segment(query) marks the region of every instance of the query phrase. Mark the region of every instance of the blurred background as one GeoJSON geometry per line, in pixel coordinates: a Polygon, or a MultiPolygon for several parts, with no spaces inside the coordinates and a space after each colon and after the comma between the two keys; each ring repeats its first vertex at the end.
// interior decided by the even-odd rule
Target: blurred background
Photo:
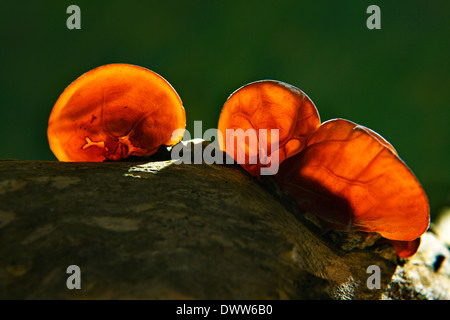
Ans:
{"type": "Polygon", "coordinates": [[[137,64],[157,72],[170,82],[183,100],[187,116],[187,129],[193,133],[193,121],[203,120],[203,129],[216,128],[222,105],[233,91],[246,83],[263,79],[277,79],[299,87],[315,102],[323,121],[338,117],[348,119],[373,129],[390,141],[424,186],[430,200],[433,215],[450,202],[450,142],[449,77],[450,1],[299,1],[134,1],[69,1],[57,0],[22,1],[1,1],[0,36],[0,159],[56,160],[49,148],[46,133],[48,117],[54,104],[67,85],[83,73],[100,65],[119,62],[137,64]],[[381,30],[369,30],[366,26],[367,6],[377,4],[381,10],[381,30]],[[81,10],[81,30],[67,30],[67,6],[77,4],[81,10]]]}

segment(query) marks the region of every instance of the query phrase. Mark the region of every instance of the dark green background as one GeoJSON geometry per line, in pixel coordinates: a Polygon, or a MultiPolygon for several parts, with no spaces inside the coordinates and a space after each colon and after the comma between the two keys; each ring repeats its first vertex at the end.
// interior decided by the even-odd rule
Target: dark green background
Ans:
{"type": "Polygon", "coordinates": [[[55,1],[2,1],[0,5],[1,64],[0,87],[0,158],[55,160],[48,146],[46,134],[48,117],[55,102],[66,86],[84,72],[100,65],[117,62],[131,63],[146,67],[162,75],[173,85],[182,99],[187,112],[187,128],[193,133],[193,120],[203,120],[203,129],[216,128],[221,107],[230,93],[246,83],[267,78],[281,80],[299,87],[310,96],[318,108],[323,121],[337,117],[346,118],[377,131],[390,141],[419,178],[431,201],[433,212],[439,207],[450,202],[450,159],[449,74],[450,1],[186,1],[55,1]],[[81,7],[81,30],[67,30],[66,25],[66,9],[72,3],[81,7]],[[381,30],[366,29],[367,7],[375,3],[381,7],[381,30]]]}

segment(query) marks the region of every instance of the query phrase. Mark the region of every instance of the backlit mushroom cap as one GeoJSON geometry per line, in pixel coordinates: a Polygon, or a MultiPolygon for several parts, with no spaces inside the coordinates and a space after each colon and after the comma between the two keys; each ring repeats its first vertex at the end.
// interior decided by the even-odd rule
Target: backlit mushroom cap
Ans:
{"type": "Polygon", "coordinates": [[[132,156],[148,156],[156,152],[161,145],[173,145],[181,140],[186,121],[184,109],[180,98],[170,84],[159,75],[147,69],[138,66],[126,64],[111,64],[99,67],[82,75],[66,88],[57,101],[50,115],[48,126],[48,138],[51,150],[60,161],[92,161],[119,160],[132,156]],[[177,129],[181,129],[176,136],[172,137],[172,132],[177,129]]]}
{"type": "Polygon", "coordinates": [[[416,240],[427,230],[429,223],[429,207],[426,195],[420,184],[410,169],[398,156],[394,148],[384,139],[372,130],[343,119],[336,119],[325,122],[307,141],[305,149],[281,165],[278,177],[280,185],[301,204],[304,209],[316,214],[335,230],[376,232],[385,238],[392,240],[399,256],[404,257],[411,255],[416,251],[420,240],[416,240]]]}
{"type": "Polygon", "coordinates": [[[421,242],[421,238],[420,237],[412,241],[389,240],[386,239],[387,242],[391,244],[394,248],[398,257],[403,258],[407,258],[415,254],[417,251],[419,247],[421,242]]]}
{"type": "Polygon", "coordinates": [[[282,82],[270,80],[264,80],[248,84],[235,91],[226,101],[221,113],[218,125],[218,129],[222,135],[222,139],[219,139],[220,148],[228,153],[237,161],[238,149],[245,154],[245,163],[238,162],[252,175],[259,176],[261,167],[265,165],[261,160],[265,157],[270,157],[273,152],[279,152],[279,163],[301,151],[304,147],[306,139],[310,133],[316,130],[320,124],[319,114],[315,106],[308,96],[299,89],[291,85],[282,82]],[[234,150],[226,150],[234,138],[233,134],[227,133],[226,129],[231,130],[243,129],[244,132],[252,128],[257,136],[258,144],[253,146],[247,139],[244,144],[234,141],[234,150]],[[279,149],[274,145],[269,130],[267,134],[267,140],[263,141],[259,133],[259,129],[278,129],[279,140],[279,149]],[[267,144],[267,149],[263,150],[264,154],[260,154],[260,147],[265,148],[267,144]],[[250,160],[255,158],[254,165],[250,160]]]}

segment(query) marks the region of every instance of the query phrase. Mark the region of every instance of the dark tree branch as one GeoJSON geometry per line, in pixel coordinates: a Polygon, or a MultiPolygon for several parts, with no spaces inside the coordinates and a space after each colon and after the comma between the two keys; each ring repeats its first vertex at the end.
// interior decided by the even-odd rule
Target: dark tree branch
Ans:
{"type": "Polygon", "coordinates": [[[153,162],[141,167],[138,162],[94,163],[72,163],[6,160],[0,163],[0,299],[49,298],[75,299],[79,298],[208,299],[376,299],[394,297],[406,280],[396,282],[391,279],[398,268],[392,248],[386,245],[342,250],[352,236],[335,233],[323,234],[269,178],[264,184],[249,176],[238,165],[176,164],[169,162],[153,162]],[[76,264],[81,268],[82,290],[68,290],[66,268],[76,264]],[[368,289],[366,282],[370,274],[366,272],[369,265],[378,265],[381,271],[381,289],[368,289]]]}

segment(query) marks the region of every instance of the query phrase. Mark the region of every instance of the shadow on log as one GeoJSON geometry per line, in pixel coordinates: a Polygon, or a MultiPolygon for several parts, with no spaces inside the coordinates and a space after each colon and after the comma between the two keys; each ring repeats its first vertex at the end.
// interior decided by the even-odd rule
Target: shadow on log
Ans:
{"type": "Polygon", "coordinates": [[[145,164],[137,162],[77,163],[5,160],[0,162],[0,299],[257,299],[379,299],[389,284],[396,268],[392,247],[356,249],[346,252],[334,244],[327,235],[320,234],[317,229],[274,184],[262,184],[251,177],[237,165],[175,164],[171,161],[161,161],[145,164]],[[81,268],[81,290],[69,290],[65,284],[69,276],[65,271],[72,264],[81,268]],[[381,269],[381,289],[369,289],[367,267],[375,264],[381,269]]]}

